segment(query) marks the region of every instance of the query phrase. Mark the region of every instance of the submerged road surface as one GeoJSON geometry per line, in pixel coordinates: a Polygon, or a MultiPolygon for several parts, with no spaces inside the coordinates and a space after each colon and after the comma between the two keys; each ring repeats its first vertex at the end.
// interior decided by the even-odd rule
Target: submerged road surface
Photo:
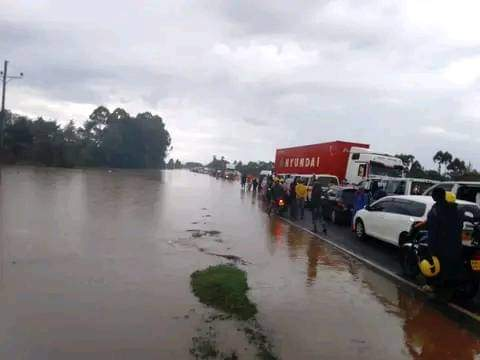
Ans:
{"type": "MultiPolygon", "coordinates": [[[[477,336],[414,297],[404,292],[387,279],[321,241],[279,219],[265,216],[254,194],[241,192],[238,184],[182,171],[67,170],[23,167],[1,168],[0,189],[0,359],[190,359],[192,346],[205,324],[205,320],[215,312],[199,303],[190,290],[190,273],[211,265],[239,259],[238,266],[247,271],[250,288],[249,297],[258,306],[257,320],[279,359],[474,359],[480,352],[480,342],[477,336]]],[[[223,352],[232,351],[242,360],[254,357],[240,331],[241,323],[216,321],[215,334],[209,333],[223,352]]]]}

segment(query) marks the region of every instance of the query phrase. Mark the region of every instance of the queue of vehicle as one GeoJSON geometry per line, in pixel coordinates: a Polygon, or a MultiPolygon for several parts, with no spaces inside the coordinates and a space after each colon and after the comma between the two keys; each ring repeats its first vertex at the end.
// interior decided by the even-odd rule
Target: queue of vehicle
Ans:
{"type": "MultiPolygon", "coordinates": [[[[337,224],[352,224],[352,229],[359,241],[371,236],[399,247],[404,259],[416,259],[414,268],[428,278],[435,278],[440,271],[440,263],[437,256],[424,256],[421,250],[428,241],[413,240],[412,232],[417,224],[423,224],[441,209],[448,209],[453,214],[462,214],[461,229],[458,234],[458,246],[462,248],[462,292],[464,296],[471,297],[477,293],[480,281],[480,182],[440,182],[428,179],[406,178],[402,161],[396,157],[371,151],[369,145],[339,141],[327,143],[276,150],[275,176],[287,185],[285,191],[293,188],[290,184],[302,183],[308,186],[308,200],[311,200],[312,187],[320,181],[324,189],[322,197],[323,217],[337,224]],[[445,198],[453,199],[454,205],[438,199],[438,193],[443,193],[445,198]],[[356,203],[356,198],[362,198],[364,202],[356,203]]],[[[448,269],[452,267],[448,254],[440,257],[448,269]]],[[[453,219],[445,218],[441,227],[448,223],[453,219]]],[[[442,274],[446,274],[448,270],[444,268],[442,274]]],[[[431,237],[424,234],[424,239],[431,237]]]]}

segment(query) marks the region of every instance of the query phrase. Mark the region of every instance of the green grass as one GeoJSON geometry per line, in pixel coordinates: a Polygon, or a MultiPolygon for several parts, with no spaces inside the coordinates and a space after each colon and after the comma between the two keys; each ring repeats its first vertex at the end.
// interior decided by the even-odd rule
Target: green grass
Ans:
{"type": "Polygon", "coordinates": [[[236,316],[243,321],[252,318],[257,312],[256,306],[248,298],[246,294],[249,288],[248,287],[246,273],[232,265],[216,265],[203,270],[194,272],[191,276],[191,285],[193,292],[202,303],[236,316]]]}

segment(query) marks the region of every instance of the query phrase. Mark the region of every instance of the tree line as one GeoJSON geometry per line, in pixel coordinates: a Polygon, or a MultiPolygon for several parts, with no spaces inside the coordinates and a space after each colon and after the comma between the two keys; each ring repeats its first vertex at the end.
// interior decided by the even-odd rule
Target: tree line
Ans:
{"type": "Polygon", "coordinates": [[[205,166],[215,170],[224,170],[227,168],[227,164],[232,164],[236,170],[244,174],[258,176],[262,170],[273,170],[274,164],[272,161],[268,162],[262,161],[255,162],[251,161],[245,164],[241,161],[236,160],[231,163],[222,156],[218,159],[216,155],[214,155],[212,161],[205,166]]]}
{"type": "Polygon", "coordinates": [[[442,181],[449,180],[476,181],[480,181],[480,173],[474,169],[471,163],[467,163],[459,158],[455,157],[447,151],[442,151],[440,150],[435,153],[432,160],[437,164],[438,169],[432,169],[428,170],[423,167],[418,160],[416,160],[414,155],[408,154],[397,154],[395,156],[401,159],[408,170],[407,177],[424,178],[442,181]]]}
{"type": "Polygon", "coordinates": [[[91,166],[125,168],[165,168],[165,158],[170,148],[171,138],[161,117],[147,112],[132,116],[123,109],[118,108],[111,112],[105,106],[98,106],[81,127],[76,127],[73,121],[62,127],[54,120],[46,120],[40,117],[34,120],[24,116],[8,114],[5,130],[5,143],[4,158],[11,162],[17,162],[41,164],[49,166],[70,167],[87,167],[91,166]]]}

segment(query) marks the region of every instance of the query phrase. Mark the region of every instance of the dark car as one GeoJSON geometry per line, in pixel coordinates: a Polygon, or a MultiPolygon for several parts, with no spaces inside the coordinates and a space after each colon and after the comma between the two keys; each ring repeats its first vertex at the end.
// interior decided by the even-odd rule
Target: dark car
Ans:
{"type": "Polygon", "coordinates": [[[333,223],[338,224],[350,224],[352,219],[355,195],[356,189],[351,187],[331,187],[327,192],[327,197],[324,203],[324,209],[326,218],[330,219],[333,223]]]}

